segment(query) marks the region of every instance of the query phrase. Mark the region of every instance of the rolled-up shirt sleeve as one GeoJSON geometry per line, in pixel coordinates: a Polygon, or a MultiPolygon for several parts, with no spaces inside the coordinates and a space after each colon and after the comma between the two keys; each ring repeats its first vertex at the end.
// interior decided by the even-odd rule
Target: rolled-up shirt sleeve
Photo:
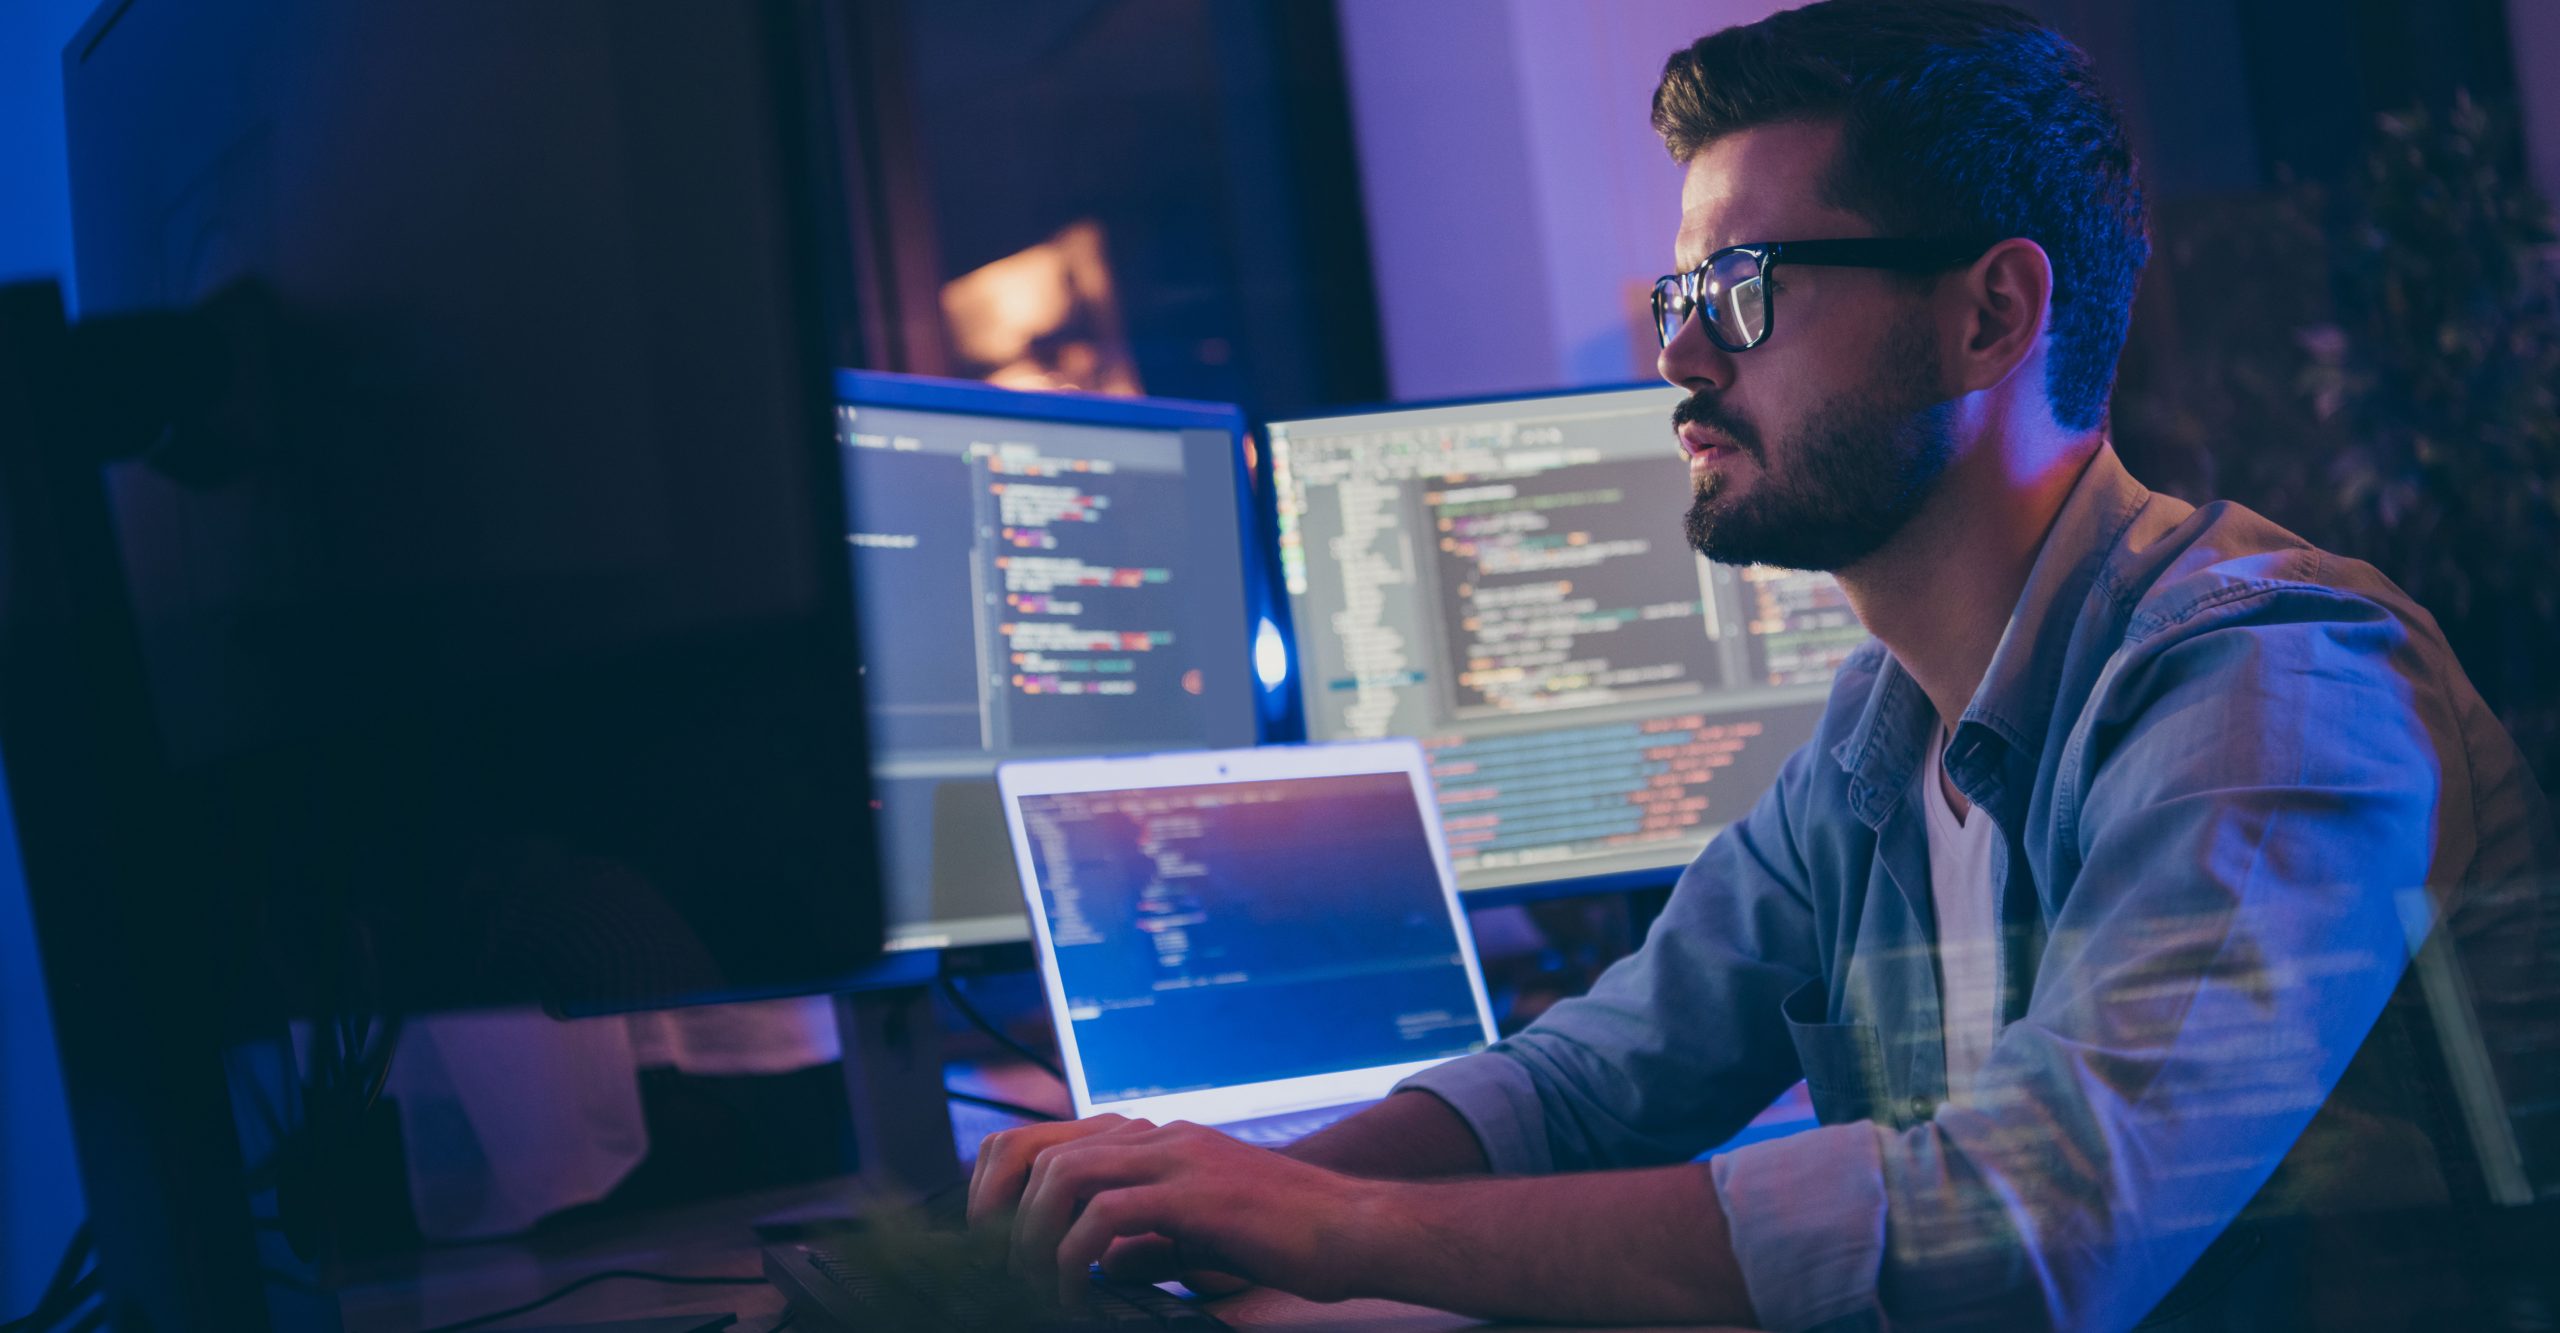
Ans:
{"type": "Polygon", "coordinates": [[[1469,1126],[1485,1153],[1489,1167],[1495,1174],[1518,1175],[1547,1174],[1555,1169],[1543,1130],[1544,1120],[1537,1089],[1526,1067],[1498,1047],[1477,1055],[1455,1060],[1406,1078],[1394,1089],[1428,1091],[1449,1105],[1469,1126]]]}
{"type": "Polygon", "coordinates": [[[1809,746],[1790,756],[1773,788],[1742,818],[1713,840],[1682,876],[1641,948],[1605,972],[1588,994],[1559,1002],[1529,1027],[1479,1054],[1432,1068],[1397,1085],[1439,1095],[1474,1129],[1497,1173],[1534,1173],[1649,1165],[1687,1160],[1730,1137],[1797,1078],[1796,1057],[1779,1010],[1782,998],[1810,978],[1814,925],[1791,821],[1813,762],[1828,762],[1809,746]]]}
{"type": "Polygon", "coordinates": [[[1886,1130],[1871,1121],[1827,1126],[1718,1155],[1712,1162],[1713,1181],[1756,1312],[1764,1328],[1780,1330],[1840,1330],[1873,1327],[1877,1322],[1877,1278],[1882,1269],[1888,1213],[1882,1166],[1886,1130]]]}
{"type": "Polygon", "coordinates": [[[1714,1174],[1755,1304],[1770,1327],[2129,1327],[2150,1310],[2257,1193],[2327,1099],[2399,981],[2414,946],[2402,907],[2460,865],[2469,833],[2451,705],[2429,680],[2402,624],[2371,603],[2318,590],[2277,589],[2225,608],[2212,627],[2166,626],[2119,651],[2084,717],[2050,811],[2056,837],[2082,860],[2050,927],[2023,1018],[2003,1028],[1981,1077],[1928,1119],[1900,1130],[1857,1124],[1742,1148],[1719,1159],[1714,1174]]]}

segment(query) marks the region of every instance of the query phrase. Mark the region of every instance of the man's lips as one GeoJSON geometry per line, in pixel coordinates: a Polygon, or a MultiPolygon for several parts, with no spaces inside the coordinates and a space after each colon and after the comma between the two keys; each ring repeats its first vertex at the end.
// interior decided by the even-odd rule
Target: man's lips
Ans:
{"type": "Polygon", "coordinates": [[[1688,423],[1679,428],[1678,437],[1692,474],[1697,475],[1716,465],[1727,462],[1744,453],[1739,446],[1727,438],[1717,434],[1696,423],[1688,423]]]}

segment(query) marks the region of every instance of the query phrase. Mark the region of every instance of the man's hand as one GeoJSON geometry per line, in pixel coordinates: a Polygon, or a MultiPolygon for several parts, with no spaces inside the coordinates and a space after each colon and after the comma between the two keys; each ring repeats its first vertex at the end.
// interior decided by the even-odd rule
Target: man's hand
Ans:
{"type": "MultiPolygon", "coordinates": [[[[1098,1259],[1114,1278],[1152,1282],[1176,1276],[1214,1295],[1221,1289],[1202,1272],[1231,1274],[1320,1301],[1373,1295],[1492,1319],[1629,1323],[1754,1323],[1752,1309],[1708,1168],[1702,1164],[1543,1177],[1405,1181],[1355,1177],[1247,1145],[1195,1124],[1155,1125],[1114,1115],[1007,1131],[983,1142],[971,1188],[972,1226],[1010,1226],[1009,1260],[1018,1274],[1056,1282],[1070,1305],[1084,1298],[1087,1266],[1098,1259]]],[[[1420,1116],[1439,1105],[1425,1093],[1405,1108],[1420,1116]]]]}
{"type": "Polygon", "coordinates": [[[1215,1291],[1224,1273],[1325,1301],[1351,1295],[1363,1247],[1353,1235],[1372,1185],[1247,1145],[1187,1122],[1164,1126],[1104,1115],[1080,1122],[1036,1126],[993,1136],[983,1144],[970,1195],[970,1222],[986,1226],[1012,1214],[1011,1265],[1018,1275],[1058,1281],[1063,1300],[1081,1301],[1088,1264],[1100,1260],[1115,1278],[1151,1282],[1173,1277],[1215,1291]]]}
{"type": "Polygon", "coordinates": [[[1035,1160],[1045,1150],[1090,1136],[1133,1129],[1153,1129],[1152,1124],[1115,1114],[1103,1114],[1081,1120],[1037,1124],[987,1135],[981,1142],[969,1186],[967,1218],[972,1229],[1006,1224],[1020,1200],[1035,1160]]]}

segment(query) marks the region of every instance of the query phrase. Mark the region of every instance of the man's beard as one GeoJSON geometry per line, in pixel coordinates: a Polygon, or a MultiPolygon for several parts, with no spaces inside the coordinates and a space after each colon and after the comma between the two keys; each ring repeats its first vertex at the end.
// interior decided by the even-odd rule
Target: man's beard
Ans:
{"type": "MultiPolygon", "coordinates": [[[[1889,337],[1879,357],[1881,381],[1863,398],[1835,400],[1818,411],[1778,450],[1762,447],[1746,431],[1730,430],[1761,470],[1755,489],[1742,496],[1718,500],[1725,478],[1711,473],[1686,512],[1685,531],[1691,545],[1709,559],[1733,565],[1761,564],[1800,570],[1837,571],[1868,557],[1899,532],[1932,493],[1952,457],[1954,403],[1941,398],[1928,373],[1932,350],[1920,321],[1914,318],[1889,337]],[[1771,455],[1783,461],[1783,471],[1771,471],[1771,455]]],[[[1697,420],[1726,425],[1712,405],[1694,399],[1675,414],[1675,422],[1697,420]]]]}

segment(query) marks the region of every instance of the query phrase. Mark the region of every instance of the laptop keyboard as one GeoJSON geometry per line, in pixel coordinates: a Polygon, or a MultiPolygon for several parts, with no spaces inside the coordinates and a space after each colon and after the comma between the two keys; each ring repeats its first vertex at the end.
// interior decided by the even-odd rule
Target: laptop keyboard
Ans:
{"type": "Polygon", "coordinates": [[[1259,1147],[1274,1148],[1286,1145],[1326,1127],[1373,1103],[1360,1103],[1285,1114],[1221,1126],[1221,1131],[1243,1142],[1259,1147]]]}

